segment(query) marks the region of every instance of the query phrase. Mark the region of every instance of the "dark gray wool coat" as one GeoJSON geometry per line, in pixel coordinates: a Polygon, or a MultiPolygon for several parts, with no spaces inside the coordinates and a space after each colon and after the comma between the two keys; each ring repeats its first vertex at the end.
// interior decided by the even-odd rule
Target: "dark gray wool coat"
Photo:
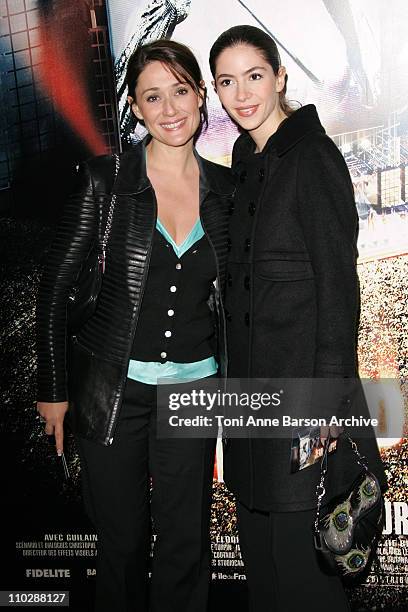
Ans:
{"type": "MultiPolygon", "coordinates": [[[[294,112],[271,137],[260,154],[254,155],[254,143],[248,134],[241,135],[233,147],[233,169],[237,183],[235,205],[230,217],[230,250],[225,301],[229,363],[228,376],[235,378],[320,378],[347,379],[357,376],[356,347],[359,305],[359,291],[356,267],[358,220],[350,176],[343,157],[320,123],[315,107],[307,105],[294,112]]],[[[289,468],[291,439],[229,439],[225,445],[225,480],[230,489],[249,507],[274,511],[306,510],[315,506],[315,490],[319,477],[319,463],[291,475],[289,468]]],[[[346,440],[341,437],[337,452],[329,457],[328,492],[326,500],[344,491],[361,471],[346,440]]],[[[374,436],[360,440],[359,448],[368,459],[369,466],[385,487],[385,476],[374,436]]],[[[359,414],[367,408],[361,398],[357,406],[346,395],[339,404],[334,398],[331,413],[344,416],[351,411],[359,414]]]]}

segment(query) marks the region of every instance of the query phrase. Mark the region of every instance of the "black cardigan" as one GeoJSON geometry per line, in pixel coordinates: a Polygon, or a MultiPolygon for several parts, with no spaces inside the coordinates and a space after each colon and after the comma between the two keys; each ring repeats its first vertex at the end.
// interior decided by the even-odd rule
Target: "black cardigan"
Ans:
{"type": "Polygon", "coordinates": [[[149,272],[131,352],[131,359],[144,362],[161,362],[191,363],[215,356],[214,340],[214,317],[208,302],[214,289],[213,282],[216,276],[216,264],[213,251],[205,236],[198,240],[179,258],[164,236],[156,229],[153,240],[152,255],[150,261],[149,272]]]}

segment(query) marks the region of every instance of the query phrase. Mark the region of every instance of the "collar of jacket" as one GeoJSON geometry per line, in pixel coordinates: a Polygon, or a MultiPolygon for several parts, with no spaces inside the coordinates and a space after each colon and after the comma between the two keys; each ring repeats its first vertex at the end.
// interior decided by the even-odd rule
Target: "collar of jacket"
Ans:
{"type": "MultiPolygon", "coordinates": [[[[319,119],[316,108],[313,104],[302,106],[282,122],[276,132],[270,136],[260,155],[264,155],[272,149],[274,149],[279,158],[284,155],[298,143],[311,133],[321,132],[324,135],[325,131],[319,119]]],[[[254,152],[255,144],[249,134],[243,133],[237,140],[234,147],[234,164],[254,152]]]]}
{"type": "MultiPolygon", "coordinates": [[[[143,140],[133,147],[122,154],[120,160],[120,167],[113,191],[116,195],[123,194],[138,194],[152,187],[147,175],[146,164],[146,154],[145,149],[151,138],[148,134],[143,140]]],[[[217,195],[228,196],[233,194],[235,188],[233,180],[231,175],[230,181],[226,179],[225,169],[207,160],[199,155],[195,148],[194,153],[198,163],[200,175],[200,199],[211,192],[217,195]]]]}

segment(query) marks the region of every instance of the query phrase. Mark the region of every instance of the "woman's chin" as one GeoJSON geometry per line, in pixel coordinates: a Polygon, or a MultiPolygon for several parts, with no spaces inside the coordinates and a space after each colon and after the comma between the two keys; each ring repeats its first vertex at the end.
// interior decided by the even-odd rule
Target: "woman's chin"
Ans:
{"type": "Polygon", "coordinates": [[[162,143],[168,146],[178,147],[183,146],[190,142],[194,137],[195,132],[184,130],[177,130],[173,131],[167,130],[161,130],[160,133],[152,134],[152,137],[156,139],[162,143]]]}
{"type": "Polygon", "coordinates": [[[247,131],[251,131],[256,129],[259,127],[260,123],[259,117],[255,115],[245,117],[234,115],[233,119],[238,126],[243,130],[247,131]]]}

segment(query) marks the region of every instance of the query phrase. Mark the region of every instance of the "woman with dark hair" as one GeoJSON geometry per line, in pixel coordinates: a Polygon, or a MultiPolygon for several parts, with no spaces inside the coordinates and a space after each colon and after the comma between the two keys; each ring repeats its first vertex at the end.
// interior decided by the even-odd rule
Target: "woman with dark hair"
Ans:
{"type": "Polygon", "coordinates": [[[115,164],[110,156],[97,157],[81,165],[76,192],[68,203],[55,241],[50,251],[41,284],[38,308],[38,410],[46,422],[46,433],[55,435],[58,454],[63,450],[63,416],[69,411],[81,458],[85,505],[98,534],[96,611],[204,612],[206,608],[210,562],[209,521],[215,441],[211,439],[159,439],[156,435],[156,396],[159,379],[198,380],[213,376],[224,368],[224,326],[220,294],[225,274],[229,197],[233,190],[229,170],[202,159],[194,149],[194,140],[207,118],[205,88],[196,59],[187,47],[171,40],[159,40],[138,48],[129,60],[127,69],[128,101],[137,119],[145,124],[148,134],[143,142],[121,155],[118,176],[113,180],[115,164]],[[95,312],[68,342],[68,363],[64,344],[67,331],[66,311],[70,291],[93,242],[106,225],[112,192],[116,198],[106,256],[106,266],[95,312]],[[149,597],[147,588],[150,535],[149,484],[153,480],[152,511],[156,534],[149,597]]]}
{"type": "MultiPolygon", "coordinates": [[[[230,220],[230,246],[225,303],[227,324],[228,376],[233,378],[340,379],[357,377],[356,343],[359,303],[356,238],[358,223],[351,180],[344,159],[323,128],[313,104],[293,110],[285,99],[287,77],[274,40],[260,29],[245,25],[233,27],[220,35],[210,51],[210,66],[214,79],[213,84],[223,106],[242,132],[233,148],[232,167],[237,183],[234,207],[230,220]]],[[[340,578],[322,573],[314,547],[312,528],[316,511],[316,489],[320,475],[319,463],[290,474],[291,433],[286,438],[274,439],[231,439],[226,442],[224,463],[226,483],[236,495],[241,548],[246,567],[251,612],[300,610],[315,598],[315,607],[330,605],[332,611],[349,610],[348,603],[340,578]]],[[[347,490],[360,470],[347,441],[339,437],[337,451],[329,457],[328,499],[347,490]]],[[[369,468],[385,487],[385,477],[375,439],[360,440],[360,450],[368,459],[369,468]]],[[[325,414],[344,414],[351,401],[351,393],[344,396],[338,406],[329,402],[325,414]]],[[[338,429],[324,427],[320,433],[322,440],[339,435],[338,429]]]]}

